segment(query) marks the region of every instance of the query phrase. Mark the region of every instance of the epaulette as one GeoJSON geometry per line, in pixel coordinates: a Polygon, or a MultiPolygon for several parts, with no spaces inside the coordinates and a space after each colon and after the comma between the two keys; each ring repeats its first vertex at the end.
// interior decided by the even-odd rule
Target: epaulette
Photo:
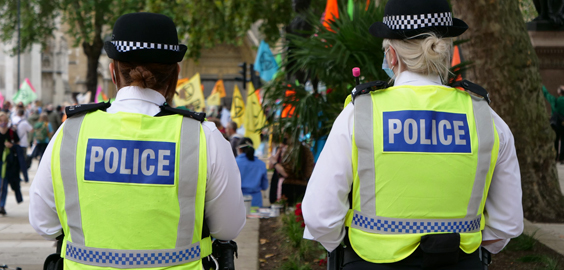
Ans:
{"type": "Polygon", "coordinates": [[[81,104],[72,106],[68,106],[65,108],[65,112],[68,118],[78,114],[92,112],[97,110],[101,110],[105,111],[108,107],[110,107],[111,103],[107,102],[100,102],[102,103],[90,104],[81,104]]]}
{"type": "Polygon", "coordinates": [[[189,110],[173,108],[171,107],[166,103],[165,104],[160,106],[161,111],[156,115],[154,116],[164,116],[178,114],[194,119],[200,122],[204,122],[205,120],[206,114],[202,112],[194,112],[189,110]]]}
{"type": "Polygon", "coordinates": [[[388,87],[388,83],[384,81],[374,81],[370,82],[358,85],[353,89],[351,93],[352,98],[352,102],[354,105],[354,101],[357,96],[368,93],[372,91],[389,88],[388,87]]]}
{"type": "Polygon", "coordinates": [[[461,81],[456,82],[451,86],[454,87],[461,87],[467,91],[468,91],[478,96],[483,98],[490,104],[491,100],[490,100],[488,92],[482,87],[467,80],[463,80],[461,81]]]}

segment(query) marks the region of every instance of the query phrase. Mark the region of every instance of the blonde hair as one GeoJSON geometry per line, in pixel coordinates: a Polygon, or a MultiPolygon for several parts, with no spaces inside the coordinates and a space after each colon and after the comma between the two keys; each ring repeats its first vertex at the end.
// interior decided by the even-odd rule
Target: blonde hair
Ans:
{"type": "Polygon", "coordinates": [[[452,38],[440,38],[434,33],[426,33],[415,36],[415,38],[402,40],[390,39],[383,39],[383,48],[386,49],[390,46],[394,48],[398,56],[398,60],[406,65],[405,69],[417,73],[425,75],[434,74],[439,75],[444,83],[447,83],[453,44],[452,38]]]}

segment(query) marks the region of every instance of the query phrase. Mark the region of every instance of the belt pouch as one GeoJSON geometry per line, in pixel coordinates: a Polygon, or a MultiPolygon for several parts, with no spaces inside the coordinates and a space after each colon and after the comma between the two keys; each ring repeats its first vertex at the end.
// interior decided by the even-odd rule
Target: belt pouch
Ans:
{"type": "Polygon", "coordinates": [[[420,247],[423,253],[423,260],[422,265],[423,269],[435,269],[444,266],[453,265],[457,263],[459,259],[459,255],[460,235],[457,233],[450,233],[448,234],[436,234],[426,235],[421,237],[420,247]]]}

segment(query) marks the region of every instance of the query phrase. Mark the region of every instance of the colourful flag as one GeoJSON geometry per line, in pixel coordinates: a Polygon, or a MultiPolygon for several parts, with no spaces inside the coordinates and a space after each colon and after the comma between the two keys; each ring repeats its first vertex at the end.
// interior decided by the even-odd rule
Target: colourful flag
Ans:
{"type": "MultiPolygon", "coordinates": [[[[347,6],[347,10],[350,18],[353,19],[354,15],[354,4],[353,0],[348,0],[347,6]]],[[[367,0],[365,10],[368,10],[368,7],[370,3],[370,0],[367,0]]]]}
{"type": "Polygon", "coordinates": [[[268,44],[262,40],[258,49],[254,65],[254,69],[260,73],[260,76],[263,80],[268,81],[272,80],[273,76],[277,73],[278,69],[278,65],[270,49],[268,44]]]}
{"type": "Polygon", "coordinates": [[[240,128],[243,123],[243,119],[245,111],[245,106],[242,95],[241,95],[240,91],[237,86],[238,85],[235,85],[233,95],[231,110],[231,120],[236,123],[240,128]]]}
{"type": "Polygon", "coordinates": [[[17,104],[21,101],[24,105],[26,105],[36,100],[37,98],[37,94],[36,96],[35,90],[31,84],[31,83],[27,77],[22,84],[21,83],[20,88],[13,98],[13,102],[17,104]]]}
{"type": "Polygon", "coordinates": [[[220,106],[221,102],[220,92],[212,92],[212,93],[206,100],[206,105],[209,106],[220,106]]]}
{"type": "Polygon", "coordinates": [[[4,102],[5,100],[4,96],[0,93],[0,108],[3,107],[4,102]]]}
{"type": "Polygon", "coordinates": [[[225,89],[224,85],[223,80],[218,80],[214,86],[213,91],[212,89],[212,94],[216,93],[214,92],[219,92],[221,98],[226,97],[225,89]]]}
{"type": "Polygon", "coordinates": [[[245,111],[244,123],[245,129],[245,137],[250,137],[253,141],[254,148],[257,149],[260,145],[261,141],[260,137],[261,131],[260,129],[264,126],[266,119],[260,101],[255,93],[255,89],[250,81],[247,85],[248,94],[247,97],[247,108],[245,111]]]}
{"type": "Polygon", "coordinates": [[[182,79],[178,79],[177,82],[177,87],[184,83],[189,81],[189,80],[188,78],[184,78],[182,79]]]}
{"type": "Polygon", "coordinates": [[[330,26],[329,21],[335,21],[335,19],[339,18],[339,10],[337,0],[327,0],[327,2],[325,12],[325,16],[323,21],[323,25],[330,31],[335,32],[330,26]]]}
{"type": "Polygon", "coordinates": [[[203,111],[205,104],[204,96],[201,90],[201,85],[200,76],[197,72],[191,79],[177,86],[176,91],[177,92],[174,96],[173,100],[176,106],[184,106],[189,109],[194,111],[199,112],[203,111]]]}
{"type": "Polygon", "coordinates": [[[95,100],[96,103],[103,102],[107,102],[109,99],[102,90],[101,86],[98,86],[96,93],[95,100]]]}

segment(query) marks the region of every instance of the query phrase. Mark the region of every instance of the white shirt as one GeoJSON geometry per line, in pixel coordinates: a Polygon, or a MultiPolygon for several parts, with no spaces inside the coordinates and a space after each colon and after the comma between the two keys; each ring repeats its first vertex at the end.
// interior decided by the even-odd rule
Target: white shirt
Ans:
{"type": "MultiPolygon", "coordinates": [[[[354,107],[352,103],[347,105],[334,122],[332,129],[310,179],[302,205],[303,215],[306,226],[304,238],[318,241],[329,251],[334,250],[341,242],[345,235],[344,223],[346,214],[349,208],[348,195],[353,181],[352,162],[352,138],[354,119],[354,107]]],[[[504,240],[485,246],[491,253],[498,253],[508,243],[510,238],[518,237],[523,232],[523,211],[521,201],[522,195],[520,173],[513,137],[508,125],[491,109],[492,116],[499,136],[499,153],[485,206],[485,228],[482,233],[483,240],[503,239],[504,240]]],[[[410,72],[404,70],[395,81],[395,85],[410,85],[414,86],[431,85],[442,85],[438,76],[425,76],[410,72]]]]}
{"type": "MultiPolygon", "coordinates": [[[[246,223],[246,213],[241,188],[240,174],[229,143],[223,137],[213,122],[204,122],[202,125],[204,130],[207,146],[207,177],[205,207],[205,220],[213,237],[223,240],[235,239],[246,223]]],[[[62,233],[62,228],[57,215],[52,184],[51,171],[52,140],[47,147],[40,164],[35,177],[30,188],[30,208],[29,215],[30,223],[35,230],[46,239],[53,240],[62,233]]],[[[126,112],[135,113],[140,113],[153,116],[160,112],[159,106],[165,102],[165,98],[159,93],[153,90],[136,87],[124,87],[118,91],[116,99],[107,110],[108,113],[126,112]]],[[[56,133],[63,129],[59,128],[56,133]]]]}
{"type": "Polygon", "coordinates": [[[12,123],[17,126],[17,133],[20,139],[19,145],[22,147],[27,148],[29,145],[28,138],[27,134],[33,130],[33,128],[26,119],[21,118],[16,122],[12,123]]]}

